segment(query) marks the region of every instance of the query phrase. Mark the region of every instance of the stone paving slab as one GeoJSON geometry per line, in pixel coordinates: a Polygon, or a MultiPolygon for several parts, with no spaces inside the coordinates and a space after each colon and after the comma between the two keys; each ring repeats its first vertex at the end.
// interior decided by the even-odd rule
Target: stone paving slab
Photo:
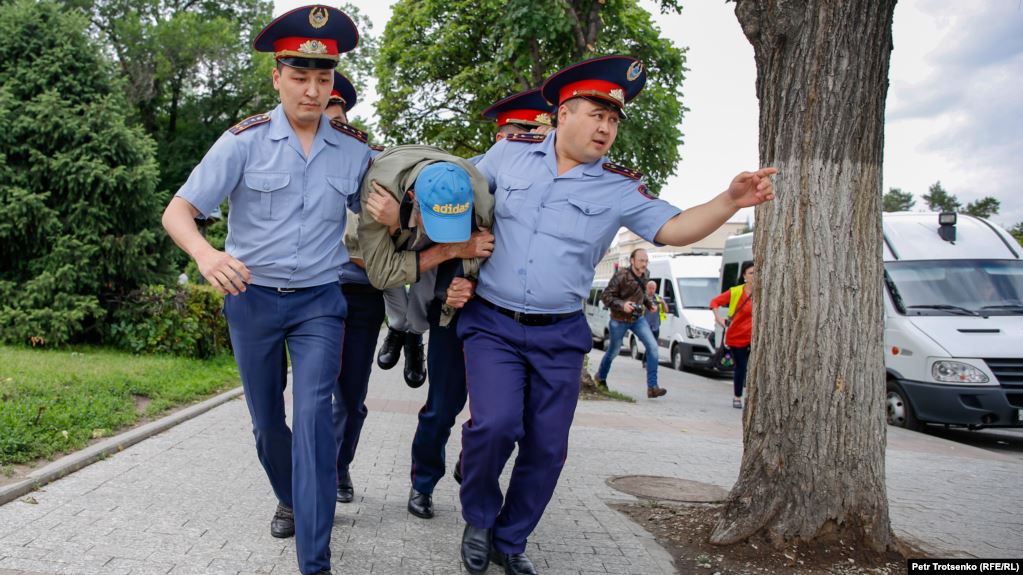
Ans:
{"type": "MultiPolygon", "coordinates": [[[[35,505],[20,499],[0,507],[0,575],[113,574],[266,574],[297,573],[293,540],[274,540],[267,529],[276,502],[255,455],[245,402],[236,399],[32,493],[35,505]]],[[[572,432],[569,459],[548,510],[526,549],[544,575],[604,573],[673,574],[670,558],[643,529],[609,507],[607,503],[636,500],[606,485],[607,478],[620,475],[650,475],[682,478],[730,488],[738,473],[741,454],[741,412],[730,407],[730,383],[661,368],[661,383],[670,394],[654,401],[581,403],[572,432]]],[[[409,453],[418,410],[427,391],[407,389],[398,369],[373,374],[368,405],[371,410],[352,471],[357,496],[353,504],[338,504],[331,544],[335,572],[350,574],[450,574],[463,572],[457,552],[462,528],[456,484],[446,477],[435,490],[436,519],[425,521],[410,515],[405,508],[409,484],[409,453]]],[[[982,557],[1023,557],[1023,520],[1017,506],[1023,495],[1023,463],[1006,456],[895,428],[889,432],[887,469],[892,521],[897,533],[934,549],[982,557]]],[[[644,376],[640,364],[622,355],[611,370],[611,388],[642,398],[644,376]]],[[[449,444],[448,463],[453,466],[459,448],[457,431],[449,444]]],[[[592,353],[591,366],[600,360],[600,352],[592,353]]]]}

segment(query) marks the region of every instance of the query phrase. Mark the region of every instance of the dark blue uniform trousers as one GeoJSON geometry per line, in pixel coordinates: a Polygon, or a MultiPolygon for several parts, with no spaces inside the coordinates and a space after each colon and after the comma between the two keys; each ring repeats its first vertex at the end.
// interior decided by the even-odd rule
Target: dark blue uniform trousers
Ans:
{"type": "Polygon", "coordinates": [[[471,419],[463,425],[463,479],[460,496],[465,521],[476,528],[493,528],[493,544],[497,550],[506,553],[524,553],[528,535],[534,530],[551,498],[567,456],[569,431],[578,399],[583,356],[592,346],[589,329],[582,314],[545,326],[525,326],[475,301],[469,301],[459,317],[458,332],[464,341],[470,413],[471,419]],[[507,491],[502,499],[499,477],[517,442],[519,449],[507,491]]]}
{"type": "Polygon", "coordinates": [[[429,377],[428,399],[419,412],[419,423],[413,440],[411,478],[413,488],[422,493],[431,494],[445,471],[445,448],[457,415],[463,410],[467,398],[464,354],[461,341],[456,334],[457,317],[446,327],[439,324],[442,301],[434,299],[427,313],[430,328],[427,355],[427,365],[429,377]]]}
{"type": "Polygon", "coordinates": [[[368,413],[365,402],[378,337],[385,314],[382,292],[364,284],[341,284],[348,306],[348,313],[345,319],[345,334],[342,350],[341,370],[333,406],[333,418],[338,444],[336,467],[339,474],[346,471],[354,458],[363,425],[368,413]]]}
{"type": "Polygon", "coordinates": [[[346,303],[337,283],[333,283],[287,293],[254,285],[236,296],[226,296],[224,309],[253,427],[258,457],[280,502],[294,509],[297,557],[301,573],[307,574],[330,568],[330,539],[335,507],[337,445],[331,419],[331,399],[340,369],[340,354],[346,303]],[[285,344],[292,361],[293,387],[293,407],[292,430],[285,421],[284,392],[287,373],[285,344]]]}

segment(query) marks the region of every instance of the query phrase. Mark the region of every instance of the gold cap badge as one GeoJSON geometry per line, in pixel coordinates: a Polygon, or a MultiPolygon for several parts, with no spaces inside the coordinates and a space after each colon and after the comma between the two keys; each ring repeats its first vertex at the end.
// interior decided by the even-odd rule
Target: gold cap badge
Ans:
{"type": "Polygon", "coordinates": [[[321,28],[327,24],[329,17],[328,11],[323,6],[318,6],[312,8],[309,14],[309,22],[312,27],[316,29],[321,28]]]}

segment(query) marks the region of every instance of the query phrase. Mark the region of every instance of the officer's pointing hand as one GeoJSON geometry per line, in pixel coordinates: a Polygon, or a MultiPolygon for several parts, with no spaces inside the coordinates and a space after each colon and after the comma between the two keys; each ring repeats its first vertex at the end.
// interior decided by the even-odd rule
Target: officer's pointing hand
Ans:
{"type": "Polygon", "coordinates": [[[246,284],[251,282],[251,275],[249,269],[240,261],[225,252],[212,249],[196,257],[196,263],[202,276],[223,295],[229,293],[233,295],[246,291],[246,284]]]}
{"type": "Polygon", "coordinates": [[[730,200],[734,203],[736,208],[752,207],[774,199],[773,183],[770,177],[778,172],[777,168],[770,167],[751,172],[742,172],[734,178],[726,192],[730,200]]]}
{"type": "Polygon", "coordinates": [[[399,226],[399,205],[397,201],[389,191],[374,180],[371,184],[373,191],[367,199],[365,207],[374,220],[390,229],[397,229],[399,226]]]}

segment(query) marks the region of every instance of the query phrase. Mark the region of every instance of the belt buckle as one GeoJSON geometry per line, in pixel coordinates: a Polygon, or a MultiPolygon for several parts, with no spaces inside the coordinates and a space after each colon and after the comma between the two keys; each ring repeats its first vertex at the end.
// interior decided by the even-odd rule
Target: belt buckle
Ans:
{"type": "Polygon", "coordinates": [[[281,287],[277,288],[276,289],[279,294],[288,294],[296,292],[298,290],[291,288],[279,288],[281,287]]]}
{"type": "Polygon", "coordinates": [[[522,323],[521,319],[524,314],[523,313],[518,311],[514,311],[512,316],[513,320],[519,323],[522,323]]]}

